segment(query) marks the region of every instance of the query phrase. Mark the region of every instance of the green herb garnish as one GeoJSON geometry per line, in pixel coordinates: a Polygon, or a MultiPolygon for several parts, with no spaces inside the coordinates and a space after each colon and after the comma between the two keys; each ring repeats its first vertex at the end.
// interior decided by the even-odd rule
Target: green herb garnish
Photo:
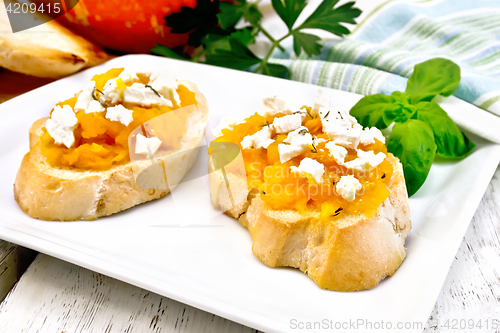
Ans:
{"type": "Polygon", "coordinates": [[[355,117],[362,126],[369,127],[374,126],[380,129],[384,129],[394,122],[394,126],[387,142],[387,150],[400,159],[403,166],[408,195],[413,195],[424,183],[436,154],[446,157],[455,158],[461,158],[467,155],[475,146],[438,104],[431,100],[437,95],[449,96],[454,93],[460,83],[460,67],[450,60],[441,58],[435,58],[416,65],[412,76],[409,78],[405,92],[395,91],[389,96],[379,94],[363,97],[350,111],[351,115],[355,117]]]}
{"type": "Polygon", "coordinates": [[[151,86],[147,84],[145,86],[146,88],[150,88],[157,96],[161,98],[162,97],[157,90],[156,90],[151,86]]]}
{"type": "Polygon", "coordinates": [[[280,38],[276,38],[269,34],[261,25],[262,14],[257,6],[258,2],[247,2],[247,0],[239,0],[232,2],[222,2],[218,0],[198,0],[195,8],[182,7],[180,12],[171,14],[165,17],[167,26],[171,28],[171,33],[189,33],[188,45],[197,48],[191,56],[185,52],[186,48],[182,49],[170,49],[164,46],[158,45],[150,51],[156,54],[178,59],[195,61],[235,69],[246,69],[255,65],[255,72],[278,77],[287,77],[289,73],[288,68],[282,65],[267,62],[276,48],[285,51],[280,42],[292,36],[294,52],[298,55],[303,51],[310,56],[320,54],[322,46],[319,42],[320,37],[302,31],[306,29],[319,29],[327,31],[338,36],[342,36],[350,32],[343,23],[355,24],[354,19],[360,15],[361,11],[353,7],[354,1],[335,7],[339,0],[324,0],[316,10],[301,24],[294,28],[297,19],[307,4],[307,0],[272,0],[272,6],[281,19],[287,26],[288,32],[280,38]],[[255,42],[255,37],[260,34],[268,38],[272,44],[271,48],[263,59],[257,56],[247,47],[255,42]],[[235,26],[242,18],[246,24],[239,29],[235,26]]]}
{"type": "Polygon", "coordinates": [[[95,93],[96,93],[97,90],[100,94],[104,94],[100,90],[94,87],[92,92],[91,96],[93,99],[93,100],[97,101],[105,108],[109,107],[103,102],[98,99],[95,93]]]}
{"type": "Polygon", "coordinates": [[[266,123],[261,125],[259,125],[259,127],[263,127],[267,126],[270,127],[271,123],[270,125],[269,121],[266,120],[266,123]]]}

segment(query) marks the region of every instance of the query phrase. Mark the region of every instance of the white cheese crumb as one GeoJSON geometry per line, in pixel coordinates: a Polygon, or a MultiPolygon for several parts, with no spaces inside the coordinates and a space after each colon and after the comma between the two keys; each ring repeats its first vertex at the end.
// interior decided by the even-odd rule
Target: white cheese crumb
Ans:
{"type": "Polygon", "coordinates": [[[257,148],[267,148],[274,140],[270,138],[272,134],[272,129],[268,126],[264,126],[264,128],[255,133],[256,134],[245,136],[241,142],[242,149],[247,149],[252,147],[257,148]]]}
{"type": "Polygon", "coordinates": [[[222,131],[223,129],[227,129],[232,130],[234,127],[243,122],[232,118],[222,118],[217,126],[212,129],[212,134],[216,137],[218,137],[222,135],[222,131]]]}
{"type": "Polygon", "coordinates": [[[68,149],[72,146],[75,140],[73,132],[76,127],[77,119],[73,110],[69,105],[65,105],[61,108],[60,106],[56,106],[51,114],[51,118],[47,120],[45,126],[49,134],[54,140],[56,144],[64,144],[68,149]]]}
{"type": "Polygon", "coordinates": [[[112,107],[108,107],[106,111],[106,118],[112,121],[118,121],[122,123],[123,125],[128,126],[131,121],[132,123],[133,119],[133,111],[126,108],[121,105],[119,105],[112,107]]]}
{"type": "Polygon", "coordinates": [[[341,146],[337,145],[333,142],[329,142],[325,144],[325,147],[329,150],[330,154],[335,160],[338,164],[343,165],[344,163],[345,157],[347,154],[347,149],[341,146]]]}
{"type": "Polygon", "coordinates": [[[171,76],[163,75],[153,74],[150,81],[149,85],[153,87],[157,91],[166,98],[172,101],[175,101],[176,106],[180,107],[181,103],[180,97],[177,92],[178,85],[178,81],[171,76]]]}
{"type": "Polygon", "coordinates": [[[291,115],[287,115],[279,118],[275,118],[272,125],[276,133],[287,133],[301,127],[302,119],[301,115],[299,114],[293,114],[291,115]]]}
{"type": "Polygon", "coordinates": [[[171,107],[173,106],[172,102],[162,96],[158,96],[152,89],[141,83],[133,83],[129,88],[128,86],[124,89],[118,89],[116,81],[118,79],[110,79],[105,85],[103,91],[104,99],[114,104],[121,101],[145,106],[160,105],[165,105],[171,107]]]}
{"type": "Polygon", "coordinates": [[[148,156],[148,158],[151,158],[153,154],[157,151],[161,144],[161,140],[156,137],[147,138],[141,134],[136,135],[136,142],[135,153],[138,154],[144,154],[148,156]]]}
{"type": "Polygon", "coordinates": [[[325,142],[328,140],[321,138],[314,138],[314,142],[316,146],[317,145],[321,143],[321,142],[325,142]]]}
{"type": "Polygon", "coordinates": [[[360,143],[364,145],[367,145],[374,144],[376,139],[382,142],[383,143],[385,143],[385,138],[382,133],[379,129],[375,127],[370,127],[372,128],[365,128],[360,138],[360,143]]]}
{"type": "Polygon", "coordinates": [[[105,109],[100,102],[93,99],[92,94],[94,93],[95,85],[95,81],[90,81],[87,85],[85,89],[80,93],[75,104],[75,111],[85,111],[85,113],[99,112],[103,112],[105,109]]]}
{"type": "Polygon", "coordinates": [[[361,184],[354,176],[350,175],[346,176],[342,176],[341,178],[336,185],[336,191],[346,200],[350,202],[354,200],[356,195],[356,192],[362,189],[362,185],[361,184]]]}
{"type": "Polygon", "coordinates": [[[303,153],[312,148],[313,139],[311,135],[306,127],[302,126],[294,131],[289,133],[287,137],[283,142],[286,143],[290,143],[289,145],[283,144],[278,144],[278,149],[280,156],[280,160],[282,164],[297,156],[303,153]]]}
{"type": "Polygon", "coordinates": [[[171,101],[167,99],[162,96],[158,96],[151,88],[147,87],[143,84],[137,83],[133,83],[132,86],[126,88],[123,92],[123,96],[124,102],[139,104],[145,106],[160,105],[164,105],[172,107],[173,105],[171,101]]]}
{"type": "Polygon", "coordinates": [[[356,170],[357,171],[366,171],[377,166],[384,160],[386,156],[384,153],[380,152],[376,154],[372,151],[367,152],[360,150],[357,151],[358,158],[355,159],[344,164],[347,168],[356,170]]]}
{"type": "Polygon", "coordinates": [[[263,101],[263,109],[261,115],[265,116],[266,115],[273,115],[279,113],[290,114],[291,110],[287,106],[285,101],[278,98],[277,99],[277,95],[272,97],[264,98],[263,101]]]}
{"type": "Polygon", "coordinates": [[[292,172],[301,174],[302,175],[307,174],[311,176],[317,182],[315,183],[319,183],[322,181],[322,177],[325,171],[324,165],[313,159],[309,158],[305,158],[300,162],[299,167],[291,166],[290,168],[292,172]]]}
{"type": "Polygon", "coordinates": [[[143,71],[135,70],[128,68],[124,68],[124,70],[120,73],[119,78],[121,78],[123,82],[127,84],[128,83],[132,82],[134,80],[139,80],[138,75],[139,74],[141,74],[145,76],[151,76],[151,72],[147,71],[143,71]]]}
{"type": "Polygon", "coordinates": [[[363,130],[362,126],[358,124],[356,119],[350,115],[346,110],[337,108],[338,109],[332,108],[327,109],[325,108],[320,108],[318,112],[321,118],[323,132],[328,134],[329,138],[338,145],[341,145],[348,148],[356,149],[360,141],[363,130]]]}
{"type": "Polygon", "coordinates": [[[331,100],[330,96],[322,92],[322,90],[318,90],[315,101],[313,106],[312,111],[313,114],[317,114],[320,108],[327,108],[330,106],[331,100]]]}

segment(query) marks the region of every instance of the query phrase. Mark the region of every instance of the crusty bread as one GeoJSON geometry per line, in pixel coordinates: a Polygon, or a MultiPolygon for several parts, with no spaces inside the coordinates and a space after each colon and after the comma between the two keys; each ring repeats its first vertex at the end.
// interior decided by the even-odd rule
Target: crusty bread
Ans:
{"type": "Polygon", "coordinates": [[[386,156],[395,169],[388,187],[390,195],[377,209],[371,216],[348,216],[329,221],[320,220],[318,211],[310,211],[305,214],[301,214],[293,210],[272,210],[261,198],[261,194],[247,187],[245,177],[226,174],[230,188],[228,192],[222,172],[218,171],[209,173],[212,202],[213,206],[224,211],[228,215],[236,219],[249,230],[253,241],[252,251],[259,260],[271,267],[295,267],[306,273],[323,289],[342,291],[353,291],[373,288],[384,278],[393,274],[405,257],[404,241],[411,227],[408,199],[401,163],[391,153],[386,156]]]}
{"type": "Polygon", "coordinates": [[[194,162],[208,123],[208,106],[205,98],[198,90],[195,84],[185,81],[178,82],[196,93],[197,109],[187,120],[187,132],[181,142],[181,146],[177,151],[166,156],[155,156],[159,161],[152,166],[150,159],[135,160],[123,165],[117,165],[106,171],[92,171],[68,167],[52,167],[46,162],[46,158],[41,152],[39,139],[47,118],[40,119],[33,124],[30,130],[30,150],[24,157],[18,171],[14,186],[14,195],[21,209],[31,217],[47,220],[69,221],[78,220],[91,220],[116,213],[145,202],[164,197],[178,182],[187,173],[194,162]],[[167,184],[164,177],[163,166],[169,178],[167,184]],[[144,188],[139,186],[149,182],[152,186],[144,188]],[[134,170],[136,174],[142,171],[137,178],[138,185],[134,177],[134,170]]]}
{"type": "Polygon", "coordinates": [[[0,2],[0,66],[16,72],[39,77],[58,78],[74,73],[83,68],[94,66],[105,61],[107,57],[106,53],[98,46],[65,28],[55,21],[51,21],[17,33],[12,34],[8,16],[0,2]]]}

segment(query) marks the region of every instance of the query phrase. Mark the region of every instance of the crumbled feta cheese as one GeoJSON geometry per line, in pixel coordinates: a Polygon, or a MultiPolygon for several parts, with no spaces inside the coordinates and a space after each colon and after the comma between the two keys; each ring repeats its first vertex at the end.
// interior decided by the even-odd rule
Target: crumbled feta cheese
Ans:
{"type": "Polygon", "coordinates": [[[341,178],[336,185],[336,191],[346,200],[350,202],[354,200],[355,198],[356,192],[362,189],[362,185],[361,184],[354,176],[350,175],[346,176],[342,176],[341,178]]]}
{"type": "Polygon", "coordinates": [[[321,143],[321,142],[325,142],[328,140],[321,138],[314,138],[314,142],[316,146],[317,145],[321,143]]]}
{"type": "Polygon", "coordinates": [[[92,94],[94,93],[95,85],[95,81],[90,81],[87,85],[85,89],[80,93],[75,104],[75,111],[85,111],[85,113],[99,112],[103,112],[105,109],[99,101],[93,99],[92,94]]]}
{"type": "Polygon", "coordinates": [[[123,92],[123,96],[124,102],[139,104],[145,106],[160,105],[173,106],[172,102],[162,96],[158,96],[151,88],[147,87],[143,84],[137,83],[133,83],[132,86],[126,88],[123,92]]]}
{"type": "Polygon", "coordinates": [[[162,96],[158,96],[150,87],[146,87],[146,85],[139,83],[134,83],[129,87],[122,89],[117,86],[117,79],[110,79],[105,85],[103,91],[104,99],[114,104],[121,101],[145,106],[160,105],[173,106],[172,102],[162,96]]]}
{"type": "Polygon", "coordinates": [[[320,108],[318,112],[321,118],[323,132],[328,134],[329,137],[335,144],[344,146],[348,148],[356,149],[359,143],[363,130],[362,126],[357,123],[356,119],[348,114],[348,112],[343,109],[339,109],[329,108],[331,109],[320,108]]]}
{"type": "Polygon", "coordinates": [[[128,126],[131,121],[132,123],[133,119],[133,111],[126,108],[121,105],[119,105],[112,107],[108,107],[106,110],[106,118],[112,121],[118,121],[122,123],[123,125],[128,126]]]}
{"type": "Polygon", "coordinates": [[[153,74],[150,81],[149,85],[153,87],[157,91],[166,98],[172,101],[175,101],[175,104],[180,107],[181,103],[180,97],[177,92],[178,85],[178,81],[171,76],[163,75],[153,74]]]}
{"type": "Polygon", "coordinates": [[[372,128],[365,128],[361,136],[360,141],[361,144],[366,145],[374,144],[376,139],[382,142],[383,143],[385,143],[385,138],[382,133],[379,129],[375,127],[370,127],[372,128]]]}
{"type": "Polygon", "coordinates": [[[72,146],[75,140],[73,132],[76,127],[77,119],[73,110],[69,105],[65,105],[61,108],[60,106],[56,106],[51,114],[51,118],[47,120],[45,126],[49,134],[54,140],[56,144],[64,144],[68,149],[72,146]]]}
{"type": "Polygon", "coordinates": [[[322,177],[325,171],[324,165],[313,159],[309,158],[305,158],[300,162],[299,167],[291,166],[290,168],[292,172],[301,174],[302,175],[306,174],[311,176],[318,184],[322,181],[322,177]]]}
{"type": "Polygon", "coordinates": [[[320,108],[327,108],[330,106],[331,100],[330,96],[329,96],[321,91],[323,90],[318,90],[315,101],[313,106],[312,111],[313,114],[317,114],[320,108]]]}
{"type": "Polygon", "coordinates": [[[109,101],[114,104],[118,102],[123,100],[123,89],[118,89],[117,83],[116,80],[118,79],[111,79],[106,82],[106,83],[103,88],[103,98],[107,101],[109,101]]]}
{"type": "Polygon", "coordinates": [[[280,99],[275,96],[271,97],[265,98],[263,100],[263,109],[261,114],[265,116],[266,115],[273,115],[277,113],[291,114],[291,110],[287,106],[285,101],[280,99]]]}
{"type": "Polygon", "coordinates": [[[139,80],[138,74],[140,74],[146,76],[151,76],[151,72],[147,71],[143,71],[133,70],[129,68],[124,68],[124,70],[120,73],[119,78],[121,78],[124,83],[130,83],[134,81],[132,80],[139,80]]]}
{"type": "Polygon", "coordinates": [[[135,153],[138,154],[144,154],[148,156],[148,158],[151,158],[153,154],[157,151],[161,144],[161,140],[156,137],[147,138],[141,134],[136,135],[136,142],[135,153]]]}
{"type": "Polygon", "coordinates": [[[278,149],[280,156],[280,160],[282,164],[297,156],[303,153],[312,148],[313,139],[311,135],[306,127],[302,126],[294,131],[290,132],[285,140],[282,141],[285,143],[290,143],[289,145],[283,144],[278,144],[278,149]]]}
{"type": "Polygon", "coordinates": [[[242,149],[247,149],[252,147],[256,148],[266,148],[274,141],[271,137],[272,133],[272,129],[268,126],[264,126],[264,128],[255,133],[256,134],[245,136],[241,142],[242,149]]]}
{"type": "Polygon", "coordinates": [[[217,126],[211,130],[213,135],[216,137],[218,137],[222,135],[222,130],[224,129],[228,129],[232,130],[234,127],[242,122],[235,119],[229,118],[222,118],[217,126]]]}
{"type": "Polygon", "coordinates": [[[345,157],[347,154],[347,149],[341,146],[337,145],[333,142],[329,142],[325,144],[325,147],[329,150],[330,154],[335,160],[340,165],[344,164],[345,157]]]}
{"type": "Polygon", "coordinates": [[[367,152],[360,150],[357,151],[358,158],[355,159],[344,164],[344,166],[350,169],[353,169],[357,171],[366,171],[377,166],[384,160],[386,156],[384,153],[380,152],[376,154],[372,151],[367,152]]]}
{"type": "Polygon", "coordinates": [[[273,123],[272,125],[276,133],[287,133],[301,127],[302,119],[301,115],[299,114],[294,114],[290,115],[287,115],[279,118],[275,118],[273,123]]]}

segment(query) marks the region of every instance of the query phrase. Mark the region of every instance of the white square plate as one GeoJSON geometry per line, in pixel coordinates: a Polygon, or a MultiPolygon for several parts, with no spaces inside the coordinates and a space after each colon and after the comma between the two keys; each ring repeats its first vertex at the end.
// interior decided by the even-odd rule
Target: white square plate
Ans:
{"type": "MultiPolygon", "coordinates": [[[[196,181],[191,201],[186,203],[174,192],[164,198],[109,217],[90,222],[48,222],[31,219],[20,210],[13,197],[12,185],[23,155],[28,151],[28,129],[34,121],[49,114],[55,104],[81,90],[93,75],[114,67],[137,66],[153,68],[168,67],[177,78],[195,81],[208,100],[211,116],[208,133],[218,122],[221,117],[249,115],[261,109],[261,99],[275,93],[293,105],[313,104],[318,88],[332,96],[334,105],[351,107],[362,96],[306,84],[209,66],[144,55],[131,55],[114,59],[104,64],[42,87],[0,105],[0,172],[2,179],[0,190],[0,238],[34,249],[169,297],[254,328],[270,332],[284,332],[310,324],[321,330],[342,326],[347,331],[356,328],[353,324],[391,325],[395,332],[399,322],[408,325],[415,322],[425,325],[465,231],[500,160],[500,147],[473,136],[477,146],[470,156],[456,163],[446,162],[435,163],[424,186],[410,201],[413,227],[406,241],[407,257],[397,272],[372,290],[344,293],[321,290],[306,275],[295,269],[271,269],[259,262],[252,254],[250,234],[234,220],[213,210],[210,204],[206,171],[207,151],[203,147],[189,176],[196,181]],[[185,207],[181,212],[175,207],[185,207]]],[[[461,108],[466,102],[456,102],[454,107],[461,108]]],[[[357,327],[359,331],[367,331],[367,325],[357,327]]],[[[207,143],[214,137],[207,133],[207,143]]],[[[411,331],[422,331],[416,325],[411,331]]]]}

